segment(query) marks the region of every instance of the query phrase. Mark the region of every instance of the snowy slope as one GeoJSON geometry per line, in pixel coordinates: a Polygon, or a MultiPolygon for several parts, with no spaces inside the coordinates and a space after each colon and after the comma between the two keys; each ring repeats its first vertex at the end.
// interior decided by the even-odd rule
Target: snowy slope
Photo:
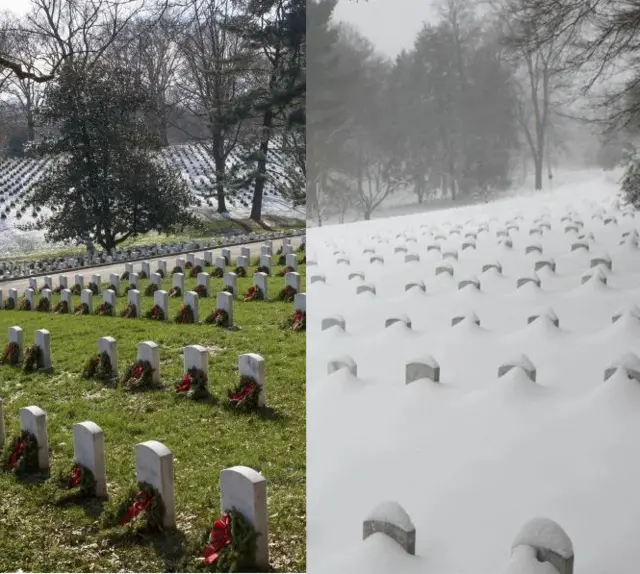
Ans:
{"type": "Polygon", "coordinates": [[[640,497],[635,495],[640,479],[640,459],[635,455],[640,426],[640,381],[630,377],[637,365],[627,356],[621,369],[604,370],[626,353],[640,353],[640,285],[640,256],[635,215],[618,205],[615,183],[596,171],[589,180],[559,186],[552,193],[418,215],[309,230],[307,240],[309,261],[318,261],[308,276],[310,297],[307,364],[308,486],[308,561],[310,574],[328,573],[487,574],[554,574],[557,570],[521,545],[511,554],[511,546],[522,525],[534,517],[546,517],[558,523],[572,540],[578,574],[636,574],[640,563],[640,497]],[[401,504],[416,528],[416,556],[411,555],[382,533],[362,540],[362,523],[372,509],[387,499],[401,504]],[[406,364],[430,354],[440,366],[440,384],[424,378],[405,384],[406,364]],[[328,362],[347,354],[357,364],[357,377],[344,368],[328,374],[328,362]],[[321,330],[323,318],[340,315],[346,324],[321,330]],[[446,258],[453,273],[436,273],[446,251],[458,253],[446,258]],[[356,287],[367,284],[376,289],[356,294],[356,287]],[[500,366],[522,364],[499,376],[500,366]],[[405,285],[422,280],[426,291],[405,285]],[[405,262],[405,255],[418,254],[419,261],[405,262]],[[370,249],[385,261],[372,263],[370,249]],[[386,319],[403,318],[385,329],[386,319]],[[586,242],[590,251],[571,247],[586,242]],[[461,245],[475,241],[476,249],[461,245]],[[323,274],[327,282],[312,279],[323,274]],[[464,318],[452,327],[454,317],[464,318]]]}

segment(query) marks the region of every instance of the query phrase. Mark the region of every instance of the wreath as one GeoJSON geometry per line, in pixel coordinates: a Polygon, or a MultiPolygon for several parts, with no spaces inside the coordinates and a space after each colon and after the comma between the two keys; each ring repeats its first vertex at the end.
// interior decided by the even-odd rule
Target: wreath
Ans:
{"type": "Polygon", "coordinates": [[[57,481],[59,486],[67,490],[79,488],[79,493],[82,498],[94,498],[96,495],[96,481],[92,471],[86,467],[76,462],[72,467],[69,473],[59,475],[57,481]]]}
{"type": "Polygon", "coordinates": [[[91,290],[93,295],[99,295],[99,288],[98,284],[94,283],[95,282],[90,282],[88,285],[88,289],[90,289],[91,290]]]}
{"type": "Polygon", "coordinates": [[[195,289],[194,290],[198,295],[199,298],[207,298],[208,296],[208,292],[206,286],[202,285],[197,285],[195,289]]]}
{"type": "Polygon", "coordinates": [[[304,242],[300,244],[297,250],[299,252],[306,252],[306,245],[304,242]]]}
{"type": "Polygon", "coordinates": [[[193,278],[197,277],[197,275],[203,271],[202,267],[200,265],[196,265],[191,269],[190,276],[193,278]]]}
{"type": "Polygon", "coordinates": [[[176,286],[175,287],[174,286],[169,294],[170,299],[171,298],[178,298],[182,296],[182,291],[180,287],[176,286]]]}
{"type": "Polygon", "coordinates": [[[277,255],[281,255],[283,252],[283,246],[281,246],[277,249],[276,254],[277,255]]]}
{"type": "Polygon", "coordinates": [[[141,270],[138,275],[138,278],[142,280],[148,279],[147,273],[143,270],[141,270]]]}
{"type": "Polygon", "coordinates": [[[165,314],[163,309],[159,305],[154,305],[150,310],[145,313],[145,317],[152,320],[165,321],[165,314]]]}
{"type": "Polygon", "coordinates": [[[212,275],[214,278],[220,278],[224,277],[224,269],[221,267],[216,267],[213,272],[212,275]]]}
{"type": "Polygon", "coordinates": [[[159,290],[159,288],[157,284],[151,283],[146,287],[144,292],[145,296],[153,296],[155,292],[159,290]]]}
{"type": "Polygon", "coordinates": [[[172,271],[172,275],[179,274],[183,273],[183,268],[179,266],[175,266],[172,271]]]}
{"type": "Polygon", "coordinates": [[[128,280],[130,276],[129,272],[127,271],[126,271],[121,275],[120,280],[128,280]]]}
{"type": "Polygon", "coordinates": [[[115,286],[117,285],[111,284],[109,287],[110,290],[114,291],[117,297],[119,295],[119,291],[118,287],[115,286]]]}
{"type": "Polygon", "coordinates": [[[175,316],[174,321],[179,324],[191,324],[195,323],[195,316],[193,310],[190,306],[185,304],[181,308],[175,316]]]}
{"type": "Polygon", "coordinates": [[[121,317],[130,319],[133,318],[137,318],[138,314],[136,305],[132,303],[129,303],[126,307],[120,314],[121,317]]]}
{"type": "Polygon", "coordinates": [[[39,472],[38,444],[35,436],[30,432],[26,430],[22,430],[19,436],[15,437],[5,453],[4,462],[4,468],[19,477],[28,474],[39,472]]]}
{"type": "Polygon", "coordinates": [[[65,300],[60,300],[56,305],[53,312],[57,314],[68,314],[69,312],[69,305],[67,301],[65,300]]]}
{"type": "Polygon", "coordinates": [[[238,411],[245,412],[250,412],[258,409],[258,403],[260,392],[260,387],[254,379],[248,376],[242,376],[239,385],[232,391],[228,393],[227,399],[229,406],[238,411]]]}
{"type": "Polygon", "coordinates": [[[184,395],[192,399],[198,399],[208,397],[207,381],[208,382],[206,373],[202,370],[194,367],[189,369],[180,382],[176,383],[175,390],[177,394],[184,395]]]}
{"type": "Polygon", "coordinates": [[[121,527],[131,523],[140,524],[142,527],[153,531],[162,530],[163,526],[163,518],[166,512],[164,503],[158,491],[148,483],[144,482],[139,482],[136,487],[132,488],[128,494],[108,520],[111,525],[121,527]]]}
{"type": "Polygon", "coordinates": [[[24,298],[21,298],[18,303],[17,311],[31,311],[31,303],[28,299],[24,298]]]}
{"type": "Polygon", "coordinates": [[[258,535],[254,528],[248,521],[237,509],[233,509],[224,513],[213,525],[211,531],[206,534],[204,549],[201,554],[202,565],[212,572],[249,572],[255,570],[258,535]]]}
{"type": "Polygon", "coordinates": [[[2,365],[17,366],[20,362],[20,346],[15,342],[9,342],[5,348],[2,361],[1,362],[2,365]]]}
{"type": "Polygon", "coordinates": [[[82,291],[82,287],[78,284],[74,284],[74,285],[71,290],[71,294],[75,296],[79,296],[80,295],[82,291]]]}
{"type": "Polygon", "coordinates": [[[286,266],[286,267],[279,272],[278,271],[278,276],[281,277],[288,273],[295,272],[295,270],[294,268],[290,266],[286,266]]]}
{"type": "Polygon", "coordinates": [[[239,277],[243,277],[241,278],[247,277],[247,271],[245,267],[239,266],[235,268],[235,274],[239,277]]]}
{"type": "Polygon", "coordinates": [[[284,327],[293,331],[306,331],[306,312],[298,310],[287,321],[284,327]]]}
{"type": "Polygon", "coordinates": [[[254,286],[250,287],[245,295],[244,302],[247,302],[260,300],[264,300],[264,293],[260,287],[254,285],[254,286]]]}
{"type": "Polygon", "coordinates": [[[165,273],[162,269],[158,268],[155,272],[157,274],[163,279],[165,278],[165,273]]]}
{"type": "Polygon", "coordinates": [[[44,368],[44,357],[42,349],[37,345],[33,345],[28,347],[25,352],[25,357],[23,363],[23,370],[28,373],[36,371],[40,369],[44,368]]]}
{"type": "Polygon", "coordinates": [[[54,294],[59,295],[62,291],[62,286],[57,286],[53,291],[54,294]]]}
{"type": "Polygon", "coordinates": [[[81,303],[81,304],[77,306],[74,310],[74,315],[86,315],[90,314],[89,304],[85,303],[81,303]]]}
{"type": "Polygon", "coordinates": [[[135,290],[137,289],[137,285],[129,285],[125,288],[124,293],[124,295],[127,295],[130,291],[135,290]]]}
{"type": "Polygon", "coordinates": [[[41,297],[38,302],[38,303],[36,307],[36,311],[41,312],[49,312],[51,309],[51,303],[49,298],[45,297],[41,297]]]}
{"type": "Polygon", "coordinates": [[[114,306],[104,300],[103,302],[98,308],[95,313],[96,315],[101,316],[115,316],[115,311],[114,306]]]}
{"type": "Polygon", "coordinates": [[[109,383],[113,378],[113,368],[109,354],[105,351],[102,352],[92,357],[88,360],[83,371],[82,376],[85,379],[94,379],[109,383]]]}
{"type": "Polygon", "coordinates": [[[121,384],[124,387],[129,390],[150,388],[153,387],[153,374],[154,370],[151,364],[147,361],[138,360],[129,367],[122,379],[121,384]]]}
{"type": "Polygon", "coordinates": [[[278,258],[278,265],[285,265],[286,263],[286,256],[284,255],[280,255],[278,258]]]}
{"type": "Polygon", "coordinates": [[[225,328],[228,328],[230,325],[230,320],[229,315],[227,311],[223,309],[216,309],[207,316],[205,320],[205,324],[214,325],[225,328]]]}
{"type": "Polygon", "coordinates": [[[14,310],[16,306],[15,301],[13,298],[8,298],[4,305],[5,310],[14,310]]]}
{"type": "Polygon", "coordinates": [[[295,296],[297,292],[297,290],[288,284],[286,287],[279,292],[277,299],[280,301],[289,302],[293,302],[295,296]]]}
{"type": "Polygon", "coordinates": [[[187,262],[185,265],[185,269],[188,270],[192,269],[193,268],[193,264],[191,262],[187,262]]]}

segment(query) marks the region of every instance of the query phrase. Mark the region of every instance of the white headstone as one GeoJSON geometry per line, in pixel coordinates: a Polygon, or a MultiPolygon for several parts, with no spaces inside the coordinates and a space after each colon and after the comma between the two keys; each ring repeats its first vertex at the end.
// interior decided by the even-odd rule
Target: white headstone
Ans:
{"type": "Polygon", "coordinates": [[[35,292],[34,289],[30,288],[26,290],[25,295],[25,301],[28,301],[30,306],[30,310],[35,310],[34,301],[34,296],[35,292]]]}
{"type": "Polygon", "coordinates": [[[227,312],[229,319],[229,327],[234,327],[233,308],[233,294],[223,291],[217,292],[216,303],[216,309],[221,309],[227,312]]]}
{"type": "Polygon", "coordinates": [[[240,375],[252,378],[258,385],[260,389],[258,404],[261,407],[265,406],[266,402],[266,390],[265,385],[266,381],[265,372],[265,361],[263,356],[253,353],[239,355],[238,364],[240,375]]]}
{"type": "Polygon", "coordinates": [[[41,471],[50,469],[49,458],[49,450],[47,430],[47,415],[43,410],[35,406],[21,408],[19,412],[20,420],[20,428],[29,432],[34,435],[38,444],[38,465],[41,471]]]}
{"type": "Polygon", "coordinates": [[[151,364],[153,371],[152,379],[155,384],[160,384],[160,348],[155,342],[149,341],[138,343],[137,348],[137,359],[140,361],[147,361],[151,364]]]}
{"type": "Polygon", "coordinates": [[[134,305],[136,308],[137,317],[141,317],[141,295],[140,291],[136,289],[133,289],[128,292],[128,300],[129,304],[134,305]]]}
{"type": "Polygon", "coordinates": [[[194,319],[194,323],[199,323],[199,299],[198,294],[194,291],[189,291],[185,293],[184,298],[185,305],[189,306],[193,313],[194,319]]]}
{"type": "Polygon", "coordinates": [[[210,284],[210,274],[205,272],[204,272],[197,274],[197,285],[202,286],[206,289],[207,295],[209,296],[211,295],[210,284]]]}
{"type": "Polygon", "coordinates": [[[50,290],[54,289],[53,288],[53,278],[50,276],[45,276],[44,279],[44,287],[48,288],[50,290]]]}
{"type": "Polygon", "coordinates": [[[238,294],[237,281],[237,275],[233,272],[226,272],[223,277],[223,283],[225,287],[231,287],[233,290],[232,295],[236,298],[238,294]]]}
{"type": "Polygon", "coordinates": [[[67,289],[63,289],[61,292],[61,301],[66,301],[69,309],[69,312],[72,312],[72,294],[71,290],[67,289]]]}
{"type": "Polygon", "coordinates": [[[363,522],[363,540],[375,533],[382,533],[389,537],[399,544],[408,554],[415,555],[415,551],[416,529],[406,511],[397,502],[384,502],[376,507],[363,522]]]}
{"type": "Polygon", "coordinates": [[[52,369],[51,340],[50,332],[46,329],[36,330],[35,337],[35,344],[42,350],[42,369],[49,371],[52,369]]]}
{"type": "Polygon", "coordinates": [[[173,453],[164,445],[157,441],[151,440],[136,445],[136,476],[138,482],[145,482],[151,485],[159,492],[165,507],[165,515],[163,519],[163,527],[171,530],[175,525],[174,486],[173,453]]]}
{"type": "Polygon", "coordinates": [[[213,252],[209,251],[205,251],[204,254],[204,260],[206,264],[211,265],[213,261],[213,252]]]}
{"type": "Polygon", "coordinates": [[[354,377],[357,376],[357,365],[353,359],[346,355],[342,355],[344,356],[337,357],[328,362],[327,369],[327,374],[331,374],[336,371],[346,368],[354,377]]]}
{"type": "Polygon", "coordinates": [[[192,253],[188,253],[186,259],[187,259],[187,263],[189,263],[193,266],[195,263],[195,255],[192,253]]]}
{"type": "Polygon", "coordinates": [[[150,275],[151,283],[159,288],[161,283],[162,278],[160,274],[158,273],[153,273],[150,275]]]}
{"type": "Polygon", "coordinates": [[[14,306],[14,308],[17,308],[18,302],[18,293],[17,289],[11,287],[8,291],[8,299],[9,299],[13,300],[14,306]]]}
{"type": "Polygon", "coordinates": [[[263,293],[265,300],[268,300],[268,275],[262,272],[254,273],[254,285],[259,288],[260,288],[263,293]]]}
{"type": "Polygon", "coordinates": [[[266,267],[269,271],[270,274],[272,271],[272,256],[268,254],[261,254],[260,259],[260,266],[262,267],[266,267]]]}
{"type": "Polygon", "coordinates": [[[141,264],[141,271],[145,274],[147,278],[149,278],[151,274],[150,269],[150,265],[148,261],[143,261],[141,264]]]}
{"type": "Polygon", "coordinates": [[[287,254],[285,257],[285,264],[287,267],[291,267],[294,271],[297,271],[298,266],[297,259],[295,254],[287,254]]]}
{"type": "Polygon", "coordinates": [[[77,285],[81,287],[79,288],[84,288],[84,276],[81,275],[76,273],[74,281],[74,285],[77,285]]]}
{"type": "Polygon", "coordinates": [[[241,267],[244,268],[246,273],[248,274],[249,263],[249,259],[248,258],[243,256],[239,256],[237,259],[237,267],[241,267]]]}
{"type": "Polygon", "coordinates": [[[440,378],[440,366],[434,358],[430,356],[425,356],[418,359],[407,362],[405,374],[405,382],[408,384],[416,380],[423,379],[429,379],[435,382],[439,382],[440,378]]]}
{"type": "Polygon", "coordinates": [[[62,289],[66,289],[68,286],[68,281],[66,276],[60,275],[59,278],[59,285],[62,289]]]}
{"type": "Polygon", "coordinates": [[[256,543],[256,565],[264,569],[269,568],[269,554],[267,498],[267,490],[266,479],[258,472],[248,467],[242,466],[237,466],[221,470],[220,478],[221,508],[223,512],[235,509],[251,524],[258,535],[256,543]]]}
{"type": "Polygon", "coordinates": [[[154,299],[153,303],[155,307],[156,305],[162,309],[166,320],[168,317],[168,308],[169,304],[168,301],[169,297],[167,292],[163,290],[159,290],[154,293],[154,299]]]}
{"type": "Polygon", "coordinates": [[[85,289],[81,291],[81,304],[85,304],[88,306],[89,314],[93,314],[93,292],[89,289],[85,289]]]}
{"type": "Polygon", "coordinates": [[[341,330],[345,330],[346,326],[346,321],[342,316],[338,315],[333,315],[335,316],[331,316],[323,318],[321,324],[321,330],[326,330],[335,326],[338,326],[341,330]]]}
{"type": "Polygon", "coordinates": [[[84,422],[75,424],[73,428],[74,458],[76,462],[91,471],[96,483],[96,496],[100,498],[107,498],[107,484],[105,450],[105,439],[103,430],[93,422],[89,421],[84,422]]]}
{"type": "Polygon", "coordinates": [[[184,274],[182,273],[177,273],[173,275],[172,282],[172,288],[178,287],[181,291],[183,294],[184,292],[184,274]]]}
{"type": "Polygon", "coordinates": [[[24,333],[22,328],[18,326],[10,327],[8,331],[9,343],[16,343],[20,350],[20,357],[24,349],[24,333]]]}
{"type": "Polygon", "coordinates": [[[129,278],[134,271],[134,267],[132,263],[125,263],[124,268],[125,266],[125,273],[127,273],[129,274],[129,278]]]}
{"type": "Polygon", "coordinates": [[[139,280],[139,275],[135,272],[130,274],[129,279],[129,285],[137,289],[138,288],[139,280]]]}
{"type": "Polygon", "coordinates": [[[28,285],[29,283],[29,288],[35,291],[39,290],[38,289],[37,280],[36,278],[29,278],[28,285]]]}
{"type": "Polygon", "coordinates": [[[103,302],[110,304],[114,309],[115,311],[116,299],[116,294],[113,290],[109,289],[105,289],[102,294],[103,302]]]}
{"type": "Polygon", "coordinates": [[[112,376],[117,379],[118,373],[118,359],[117,342],[113,337],[109,336],[105,336],[98,340],[98,351],[100,354],[104,352],[108,355],[110,360],[112,372],[112,376]]]}
{"type": "Polygon", "coordinates": [[[284,279],[285,277],[285,286],[289,286],[293,288],[298,294],[301,290],[301,277],[299,273],[295,272],[285,273],[284,279]]]}
{"type": "Polygon", "coordinates": [[[162,272],[165,277],[167,274],[167,262],[164,260],[158,260],[157,265],[158,265],[157,269],[162,272]]]}
{"type": "Polygon", "coordinates": [[[246,247],[241,247],[240,250],[240,256],[245,257],[250,263],[251,257],[251,253],[250,248],[246,247]]]}
{"type": "Polygon", "coordinates": [[[306,293],[297,293],[294,297],[294,311],[298,312],[298,311],[306,313],[306,293]]]}
{"type": "Polygon", "coordinates": [[[102,282],[101,275],[97,274],[92,274],[91,279],[91,283],[95,284],[98,288],[98,294],[100,293],[101,285],[102,282]]]}
{"type": "Polygon", "coordinates": [[[225,265],[228,266],[231,264],[231,250],[227,248],[223,248],[222,250],[221,248],[221,254],[225,261],[225,265]]]}
{"type": "Polygon", "coordinates": [[[198,345],[193,345],[189,346],[185,346],[183,350],[184,358],[184,373],[186,374],[189,369],[194,368],[201,370],[206,374],[208,374],[208,351],[205,347],[198,345]]]}

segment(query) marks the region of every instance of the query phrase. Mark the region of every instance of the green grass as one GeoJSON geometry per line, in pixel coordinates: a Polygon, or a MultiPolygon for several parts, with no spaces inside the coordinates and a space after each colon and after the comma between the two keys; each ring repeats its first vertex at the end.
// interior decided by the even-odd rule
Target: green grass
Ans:
{"type": "MultiPolygon", "coordinates": [[[[235,323],[241,328],[235,332],[204,325],[180,325],[137,319],[44,314],[36,312],[0,311],[0,346],[6,346],[8,326],[19,325],[24,329],[25,344],[32,344],[35,330],[45,328],[51,332],[54,374],[27,374],[12,367],[0,366],[0,396],[4,401],[8,442],[19,431],[18,409],[34,404],[47,411],[52,476],[71,467],[73,455],[72,425],[90,419],[105,431],[109,500],[103,504],[96,501],[59,506],[57,502],[64,493],[50,480],[19,481],[9,473],[0,471],[0,571],[111,572],[194,572],[202,537],[220,513],[218,482],[221,469],[242,464],[262,472],[267,480],[270,547],[270,561],[275,572],[304,572],[306,535],[305,502],[305,334],[283,331],[280,324],[294,312],[291,304],[276,302],[236,302],[234,306],[235,323]],[[126,534],[102,528],[101,521],[135,483],[135,444],[152,439],[164,443],[174,453],[175,497],[178,531],[165,534],[126,534]],[[161,351],[161,381],[169,390],[130,393],[79,377],[88,358],[97,352],[97,339],[109,335],[117,338],[120,374],[135,360],[137,343],[148,339],[159,343],[161,351]],[[227,392],[238,383],[237,360],[240,353],[257,352],[266,358],[267,402],[273,413],[242,415],[228,411],[223,404],[227,392]],[[170,389],[182,376],[182,347],[193,343],[209,347],[209,388],[220,404],[179,399],[170,389]]],[[[274,277],[268,281],[271,298],[284,286],[283,278],[274,277]]],[[[215,297],[200,301],[201,318],[215,306],[215,297]]],[[[251,278],[238,279],[241,297],[252,283],[251,278]]],[[[182,303],[174,299],[170,301],[171,319],[182,303]]],[[[222,279],[211,279],[212,292],[222,289],[222,279]]],[[[143,297],[143,312],[152,307],[152,297],[143,297]]],[[[185,279],[185,289],[193,288],[196,279],[185,279]]],[[[118,311],[126,306],[126,297],[118,298],[118,311]]],[[[165,289],[170,286],[170,276],[162,282],[165,289]]],[[[305,267],[299,266],[304,281],[305,267]]],[[[96,296],[94,306],[102,299],[96,296]]]]}
{"type": "MultiPolygon", "coordinates": [[[[232,220],[223,218],[199,222],[196,226],[190,226],[181,233],[166,235],[151,232],[126,240],[117,247],[121,249],[140,247],[146,247],[154,245],[165,245],[186,242],[201,242],[210,241],[215,233],[223,233],[238,232],[242,233],[253,232],[264,232],[268,229],[250,220],[232,220]]],[[[69,246],[43,251],[34,251],[4,258],[8,261],[35,261],[48,258],[77,256],[86,254],[86,250],[83,246],[77,247],[69,246]]],[[[270,218],[268,230],[273,232],[291,230],[304,229],[306,225],[306,220],[278,217],[274,216],[270,218]]]]}

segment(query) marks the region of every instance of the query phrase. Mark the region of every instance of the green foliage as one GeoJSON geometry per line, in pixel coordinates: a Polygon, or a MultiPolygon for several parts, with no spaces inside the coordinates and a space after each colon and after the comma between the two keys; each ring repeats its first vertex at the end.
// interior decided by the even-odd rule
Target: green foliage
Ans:
{"type": "Polygon", "coordinates": [[[39,116],[41,128],[58,128],[60,137],[44,140],[30,149],[34,153],[47,153],[56,155],[56,160],[50,172],[35,185],[30,197],[30,204],[51,208],[52,213],[42,218],[38,224],[46,229],[46,236],[49,241],[61,242],[90,240],[109,251],[128,238],[151,231],[172,232],[189,221],[187,209],[192,199],[184,183],[176,173],[153,156],[159,145],[152,129],[144,123],[142,115],[151,104],[151,99],[135,72],[106,65],[97,65],[89,69],[68,65],[48,88],[39,116]]]}

